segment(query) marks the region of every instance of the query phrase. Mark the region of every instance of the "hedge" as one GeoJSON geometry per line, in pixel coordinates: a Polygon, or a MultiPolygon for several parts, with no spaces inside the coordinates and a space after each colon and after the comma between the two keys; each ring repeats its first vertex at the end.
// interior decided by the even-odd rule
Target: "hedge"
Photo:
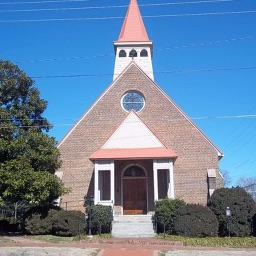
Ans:
{"type": "Polygon", "coordinates": [[[219,236],[227,236],[230,230],[231,237],[232,236],[242,237],[252,235],[253,231],[253,217],[256,212],[256,206],[254,201],[251,196],[242,188],[236,187],[238,188],[223,188],[215,190],[215,191],[209,201],[209,206],[216,215],[218,219],[219,223],[219,236]],[[227,225],[226,208],[229,207],[231,211],[231,216],[230,221],[231,225],[228,231],[227,225]]]}
{"type": "Polygon", "coordinates": [[[59,211],[54,217],[52,228],[53,228],[53,234],[59,236],[78,236],[76,235],[84,234],[86,230],[86,226],[85,215],[80,211],[66,211],[62,210],[64,211],[59,211]]]}
{"type": "Polygon", "coordinates": [[[191,204],[181,206],[177,211],[174,219],[174,223],[173,228],[175,234],[180,236],[197,237],[213,237],[218,235],[218,221],[214,213],[206,206],[191,204]]]}

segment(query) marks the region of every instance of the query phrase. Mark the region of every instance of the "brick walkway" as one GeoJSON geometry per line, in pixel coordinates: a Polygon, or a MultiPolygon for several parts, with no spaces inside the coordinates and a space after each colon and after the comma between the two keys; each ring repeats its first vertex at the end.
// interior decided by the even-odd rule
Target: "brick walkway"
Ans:
{"type": "MultiPolygon", "coordinates": [[[[36,248],[46,248],[55,247],[62,251],[66,248],[79,248],[84,249],[89,251],[90,248],[96,248],[100,250],[97,256],[157,256],[159,251],[163,251],[167,252],[166,256],[178,255],[183,256],[190,256],[213,255],[220,256],[227,255],[237,255],[252,256],[256,255],[256,248],[250,249],[234,249],[222,248],[188,247],[183,246],[180,242],[176,242],[153,238],[138,238],[130,239],[126,238],[120,239],[115,238],[107,239],[99,239],[83,240],[78,242],[64,243],[52,243],[36,240],[31,239],[24,237],[6,237],[12,241],[8,242],[4,242],[0,243],[0,252],[6,247],[10,247],[17,248],[17,252],[19,252],[19,248],[25,247],[36,248]],[[243,252],[241,255],[241,251],[243,252]]],[[[50,252],[46,254],[49,256],[55,255],[50,252]]],[[[20,256],[20,254],[10,254],[20,256]]],[[[61,253],[56,255],[62,255],[61,253]]]]}
{"type": "Polygon", "coordinates": [[[97,256],[134,256],[157,256],[157,251],[153,251],[152,249],[146,249],[140,248],[142,249],[122,248],[108,248],[110,249],[105,249],[101,250],[99,254],[97,256]]]}

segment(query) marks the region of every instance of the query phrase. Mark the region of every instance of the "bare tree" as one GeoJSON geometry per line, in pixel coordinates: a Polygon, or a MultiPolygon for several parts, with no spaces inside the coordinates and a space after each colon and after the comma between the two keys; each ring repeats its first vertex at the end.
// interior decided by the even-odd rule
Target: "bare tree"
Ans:
{"type": "Polygon", "coordinates": [[[256,201],[256,177],[249,177],[245,178],[241,178],[237,181],[237,185],[240,187],[244,188],[247,192],[248,193],[252,196],[255,201],[256,201]]]}
{"type": "Polygon", "coordinates": [[[223,181],[224,187],[229,187],[232,182],[232,179],[230,175],[228,170],[221,169],[220,172],[223,178],[223,181]]]}

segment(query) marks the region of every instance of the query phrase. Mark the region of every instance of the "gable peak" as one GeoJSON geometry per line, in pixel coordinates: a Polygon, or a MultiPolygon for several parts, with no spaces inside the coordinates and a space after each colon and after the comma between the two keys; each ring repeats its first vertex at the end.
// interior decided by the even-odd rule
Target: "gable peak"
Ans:
{"type": "Polygon", "coordinates": [[[137,148],[165,148],[164,144],[159,140],[156,136],[139,117],[132,109],[125,119],[112,135],[107,142],[103,145],[102,149],[106,149],[137,148]]]}

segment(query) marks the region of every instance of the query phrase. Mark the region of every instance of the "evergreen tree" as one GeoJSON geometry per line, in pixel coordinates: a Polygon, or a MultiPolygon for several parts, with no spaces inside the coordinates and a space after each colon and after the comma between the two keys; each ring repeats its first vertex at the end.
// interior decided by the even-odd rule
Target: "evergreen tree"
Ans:
{"type": "Polygon", "coordinates": [[[222,237],[226,235],[230,232],[231,236],[247,236],[252,234],[252,221],[253,216],[256,212],[256,208],[255,203],[252,198],[244,189],[238,187],[236,188],[223,188],[215,190],[213,194],[210,199],[209,204],[210,209],[215,213],[218,219],[219,223],[219,233],[222,237]],[[226,210],[228,206],[231,211],[230,223],[230,227],[228,227],[228,220],[226,214],[226,210]]]}
{"type": "Polygon", "coordinates": [[[40,94],[37,88],[35,88],[33,80],[29,77],[15,65],[8,61],[0,60],[0,156],[0,203],[16,203],[22,201],[32,204],[38,204],[52,201],[60,196],[65,190],[61,182],[54,174],[55,170],[60,166],[60,161],[55,139],[51,137],[47,134],[51,126],[47,119],[42,116],[47,106],[47,102],[40,98],[40,94]]]}

